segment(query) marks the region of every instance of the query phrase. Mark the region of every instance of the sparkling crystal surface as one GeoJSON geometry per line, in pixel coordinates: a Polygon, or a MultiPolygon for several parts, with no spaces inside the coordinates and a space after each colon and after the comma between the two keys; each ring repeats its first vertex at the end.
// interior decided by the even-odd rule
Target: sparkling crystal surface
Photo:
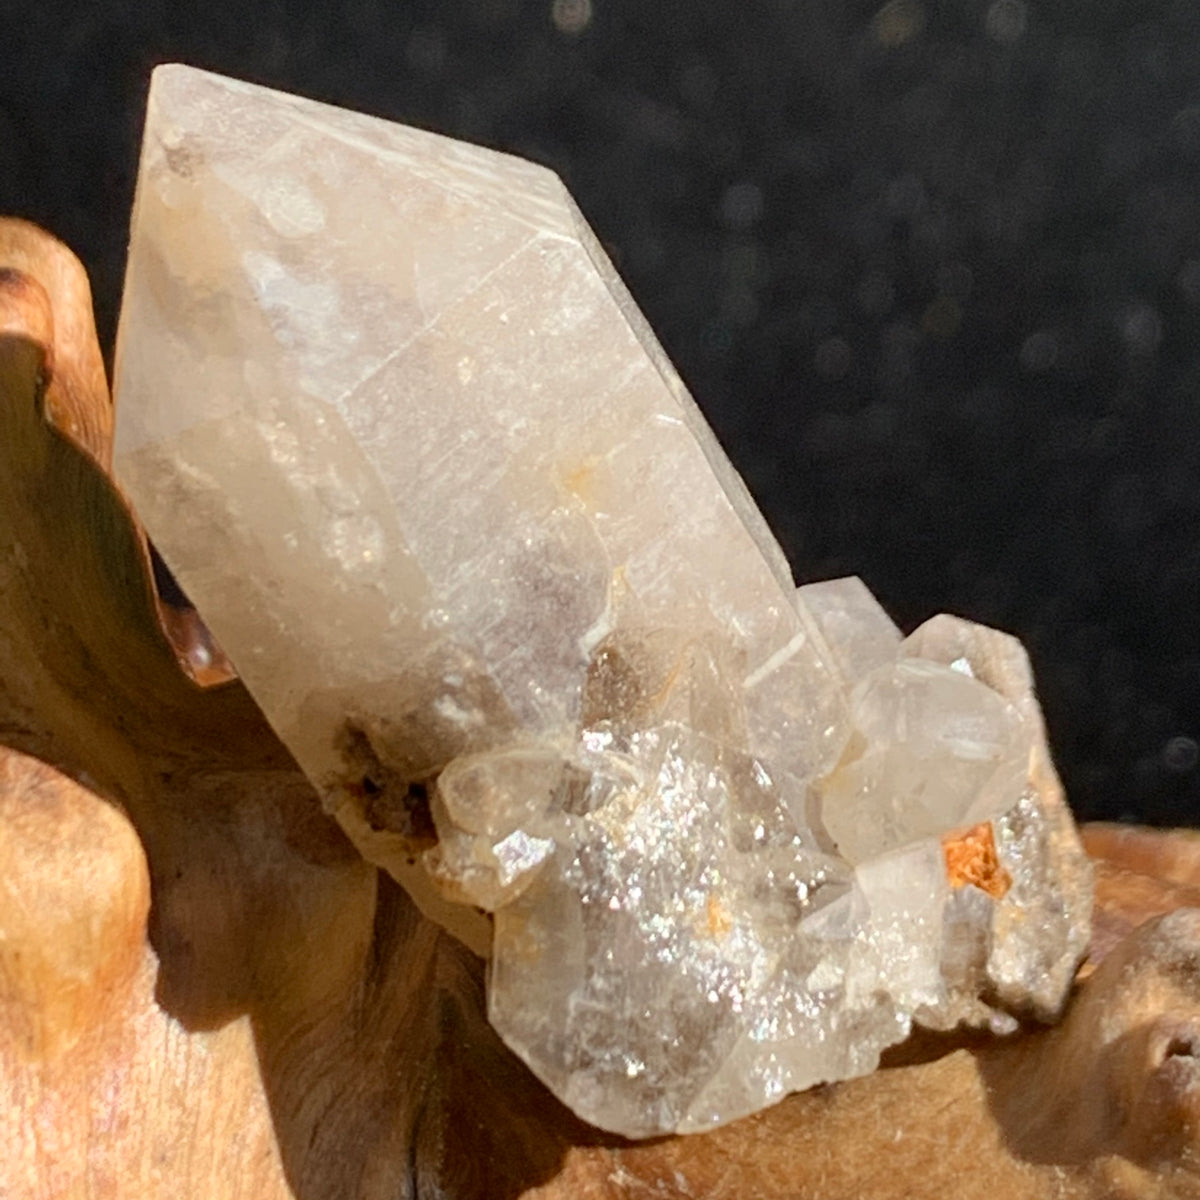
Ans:
{"type": "Polygon", "coordinates": [[[148,110],[117,356],[118,472],[158,545],[274,726],[362,853],[401,880],[424,910],[490,959],[488,1014],[503,1038],[576,1113],[631,1137],[704,1129],[753,1111],[798,1088],[864,1072],[917,1021],[936,1028],[1055,1015],[1087,940],[1091,882],[1051,765],[1024,652],[1011,637],[941,617],[904,639],[858,579],[795,587],[766,525],[558,178],[543,168],[476,147],[175,65],[156,70],[148,110]]]}

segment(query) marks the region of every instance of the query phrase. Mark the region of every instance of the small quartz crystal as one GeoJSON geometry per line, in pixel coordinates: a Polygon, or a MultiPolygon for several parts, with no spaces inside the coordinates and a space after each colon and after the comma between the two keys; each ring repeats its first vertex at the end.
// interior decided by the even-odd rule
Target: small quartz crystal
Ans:
{"type": "Polygon", "coordinates": [[[703,1130],[760,1109],[790,1091],[867,1072],[913,1025],[1012,1028],[1016,1017],[1054,1017],[1088,939],[1091,879],[1051,764],[1026,658],[1012,637],[939,616],[905,639],[856,578],[795,587],[770,531],[559,179],[542,167],[423,132],[174,65],[155,71],[142,155],[116,364],[118,473],[160,549],[270,720],[360,851],[403,883],[423,910],[489,959],[488,1015],[506,1043],[582,1118],[630,1137],[703,1130]]]}

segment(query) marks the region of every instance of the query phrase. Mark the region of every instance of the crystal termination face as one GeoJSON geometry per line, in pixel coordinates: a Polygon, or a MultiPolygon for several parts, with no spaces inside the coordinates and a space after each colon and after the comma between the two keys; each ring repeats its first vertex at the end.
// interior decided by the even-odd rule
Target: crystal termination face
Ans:
{"type": "Polygon", "coordinates": [[[1009,1031],[1019,1017],[1054,1018],[1088,941],[1091,879],[1048,755],[1027,661],[1012,637],[943,616],[904,639],[857,579],[793,588],[787,565],[763,520],[559,179],[543,168],[493,152],[176,65],[155,71],[147,116],[117,354],[117,469],[151,534],[275,728],[363,855],[401,880],[425,912],[490,959],[488,1015],[506,1043],[582,1118],[630,1137],[703,1130],[759,1109],[793,1090],[866,1072],[917,1022],[941,1030],[963,1022],[1009,1031]]]}

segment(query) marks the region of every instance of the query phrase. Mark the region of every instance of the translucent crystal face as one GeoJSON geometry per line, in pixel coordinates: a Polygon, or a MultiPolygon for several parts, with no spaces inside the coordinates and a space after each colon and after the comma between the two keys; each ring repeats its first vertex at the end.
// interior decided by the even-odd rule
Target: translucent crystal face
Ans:
{"type": "Polygon", "coordinates": [[[584,1119],[631,1136],[703,1129],[755,1110],[791,1090],[869,1070],[915,1019],[936,1027],[1000,1020],[991,1002],[1048,1016],[1059,1006],[1086,941],[1090,882],[1048,758],[1023,652],[1005,636],[941,617],[905,641],[857,579],[793,589],[783,554],[559,180],[534,164],[179,66],[157,70],[150,96],[117,355],[118,470],[152,535],[271,721],[362,853],[398,878],[427,913],[491,959],[488,1012],[505,1041],[584,1119]]]}
{"type": "Polygon", "coordinates": [[[1015,707],[961,670],[923,659],[903,658],[869,672],[850,693],[850,733],[838,767],[819,784],[823,825],[847,860],[857,863],[949,829],[974,823],[1003,812],[1023,789],[1033,738],[1015,707]],[[929,772],[929,763],[938,763],[937,773],[929,772]]]}

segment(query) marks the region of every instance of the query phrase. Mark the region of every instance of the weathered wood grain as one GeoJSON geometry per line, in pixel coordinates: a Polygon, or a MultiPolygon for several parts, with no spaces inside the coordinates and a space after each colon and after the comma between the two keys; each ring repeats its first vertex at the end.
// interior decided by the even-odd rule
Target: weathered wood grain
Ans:
{"type": "Polygon", "coordinates": [[[631,1145],[589,1130],[562,1108],[500,1043],[483,1018],[482,964],[419,917],[403,893],[358,858],[221,660],[205,664],[206,634],[192,612],[159,600],[144,537],[107,472],[112,422],[82,268],[51,238],[23,222],[0,222],[0,1197],[306,1200],[438,1198],[787,1197],[796,1200],[1200,1196],[1200,856],[1194,836],[1096,828],[1086,834],[1100,874],[1097,940],[1064,1024],[999,1040],[923,1038],[893,1052],[886,1068],[865,1079],[814,1090],[710,1134],[631,1145]]]}

